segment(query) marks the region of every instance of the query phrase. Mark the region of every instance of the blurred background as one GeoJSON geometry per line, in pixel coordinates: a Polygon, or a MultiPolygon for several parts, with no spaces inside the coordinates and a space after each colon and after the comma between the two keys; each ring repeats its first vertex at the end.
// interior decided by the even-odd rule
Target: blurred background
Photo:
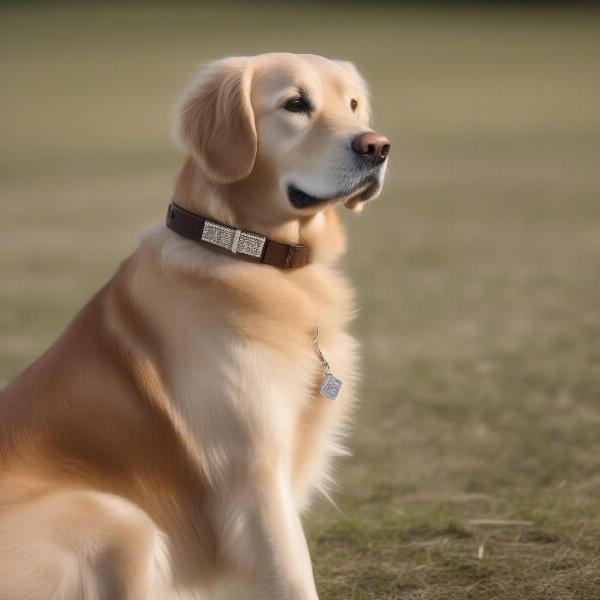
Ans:
{"type": "Polygon", "coordinates": [[[372,85],[375,127],[392,138],[393,151],[385,193],[360,216],[346,215],[351,242],[345,266],[357,288],[361,310],[354,328],[364,347],[362,405],[350,443],[354,456],[339,463],[338,511],[321,501],[306,519],[320,595],[325,599],[599,599],[600,595],[600,13],[589,7],[501,5],[428,6],[385,3],[296,4],[164,3],[127,4],[4,2],[0,12],[0,381],[10,379],[55,339],[78,308],[111,274],[136,244],[141,229],[162,219],[180,157],[169,140],[168,114],[178,91],[200,62],[221,56],[279,50],[316,53],[354,61],[372,85]]]}

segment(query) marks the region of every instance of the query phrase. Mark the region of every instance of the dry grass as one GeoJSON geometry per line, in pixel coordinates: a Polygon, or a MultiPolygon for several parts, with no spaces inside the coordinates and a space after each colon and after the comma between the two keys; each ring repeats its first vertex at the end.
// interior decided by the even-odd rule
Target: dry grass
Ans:
{"type": "Polygon", "coordinates": [[[591,12],[501,10],[467,11],[269,7],[257,9],[172,7],[53,8],[34,5],[3,8],[0,48],[3,75],[1,152],[0,255],[0,380],[12,376],[57,335],[79,305],[107,278],[135,242],[139,228],[162,218],[177,160],[167,137],[166,110],[193,65],[208,57],[273,49],[308,50],[355,60],[372,81],[377,123],[395,142],[387,193],[359,219],[349,219],[352,245],[347,267],[357,284],[362,311],[355,328],[365,347],[363,405],[352,441],[354,457],[341,465],[340,512],[321,504],[307,521],[322,599],[539,599],[590,600],[600,597],[600,311],[600,95],[599,14],[591,12]]]}

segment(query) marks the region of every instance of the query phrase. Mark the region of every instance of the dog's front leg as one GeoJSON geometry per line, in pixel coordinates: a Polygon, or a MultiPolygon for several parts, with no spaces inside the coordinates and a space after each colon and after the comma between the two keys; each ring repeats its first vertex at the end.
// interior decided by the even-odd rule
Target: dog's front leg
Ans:
{"type": "Polygon", "coordinates": [[[291,494],[289,481],[282,468],[275,468],[253,482],[253,489],[244,493],[246,500],[243,504],[245,508],[237,520],[231,546],[238,563],[250,584],[248,593],[244,594],[244,600],[318,600],[306,539],[302,527],[298,511],[291,494]]]}

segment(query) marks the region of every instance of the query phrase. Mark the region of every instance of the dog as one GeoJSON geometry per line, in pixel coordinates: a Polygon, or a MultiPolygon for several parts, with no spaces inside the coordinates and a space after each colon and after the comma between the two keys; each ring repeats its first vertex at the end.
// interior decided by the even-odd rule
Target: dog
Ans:
{"type": "Polygon", "coordinates": [[[346,330],[354,311],[353,290],[335,266],[346,244],[337,209],[341,204],[356,212],[381,191],[391,142],[370,128],[366,83],[352,64],[312,55],[274,54],[221,59],[200,70],[176,107],[174,130],[185,154],[165,223],[144,233],[138,247],[43,355],[0,392],[0,594],[2,600],[233,598],[276,600],[313,600],[318,598],[300,515],[317,490],[327,491],[330,459],[343,452],[340,442],[352,411],[357,373],[357,344],[346,330]]]}

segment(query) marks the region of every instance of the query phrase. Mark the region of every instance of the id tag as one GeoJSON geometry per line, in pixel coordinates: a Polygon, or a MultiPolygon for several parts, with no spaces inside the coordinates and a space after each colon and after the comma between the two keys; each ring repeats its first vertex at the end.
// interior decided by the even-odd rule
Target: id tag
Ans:
{"type": "Polygon", "coordinates": [[[326,397],[331,400],[335,400],[337,397],[341,387],[342,381],[338,379],[333,375],[331,373],[327,373],[321,385],[320,390],[321,395],[326,397]]]}
{"type": "Polygon", "coordinates": [[[333,401],[337,398],[342,385],[342,381],[335,377],[331,372],[330,366],[325,357],[318,344],[319,338],[319,327],[317,322],[316,329],[316,334],[314,338],[314,343],[321,362],[322,370],[325,376],[320,388],[320,394],[325,397],[333,401]]]}

